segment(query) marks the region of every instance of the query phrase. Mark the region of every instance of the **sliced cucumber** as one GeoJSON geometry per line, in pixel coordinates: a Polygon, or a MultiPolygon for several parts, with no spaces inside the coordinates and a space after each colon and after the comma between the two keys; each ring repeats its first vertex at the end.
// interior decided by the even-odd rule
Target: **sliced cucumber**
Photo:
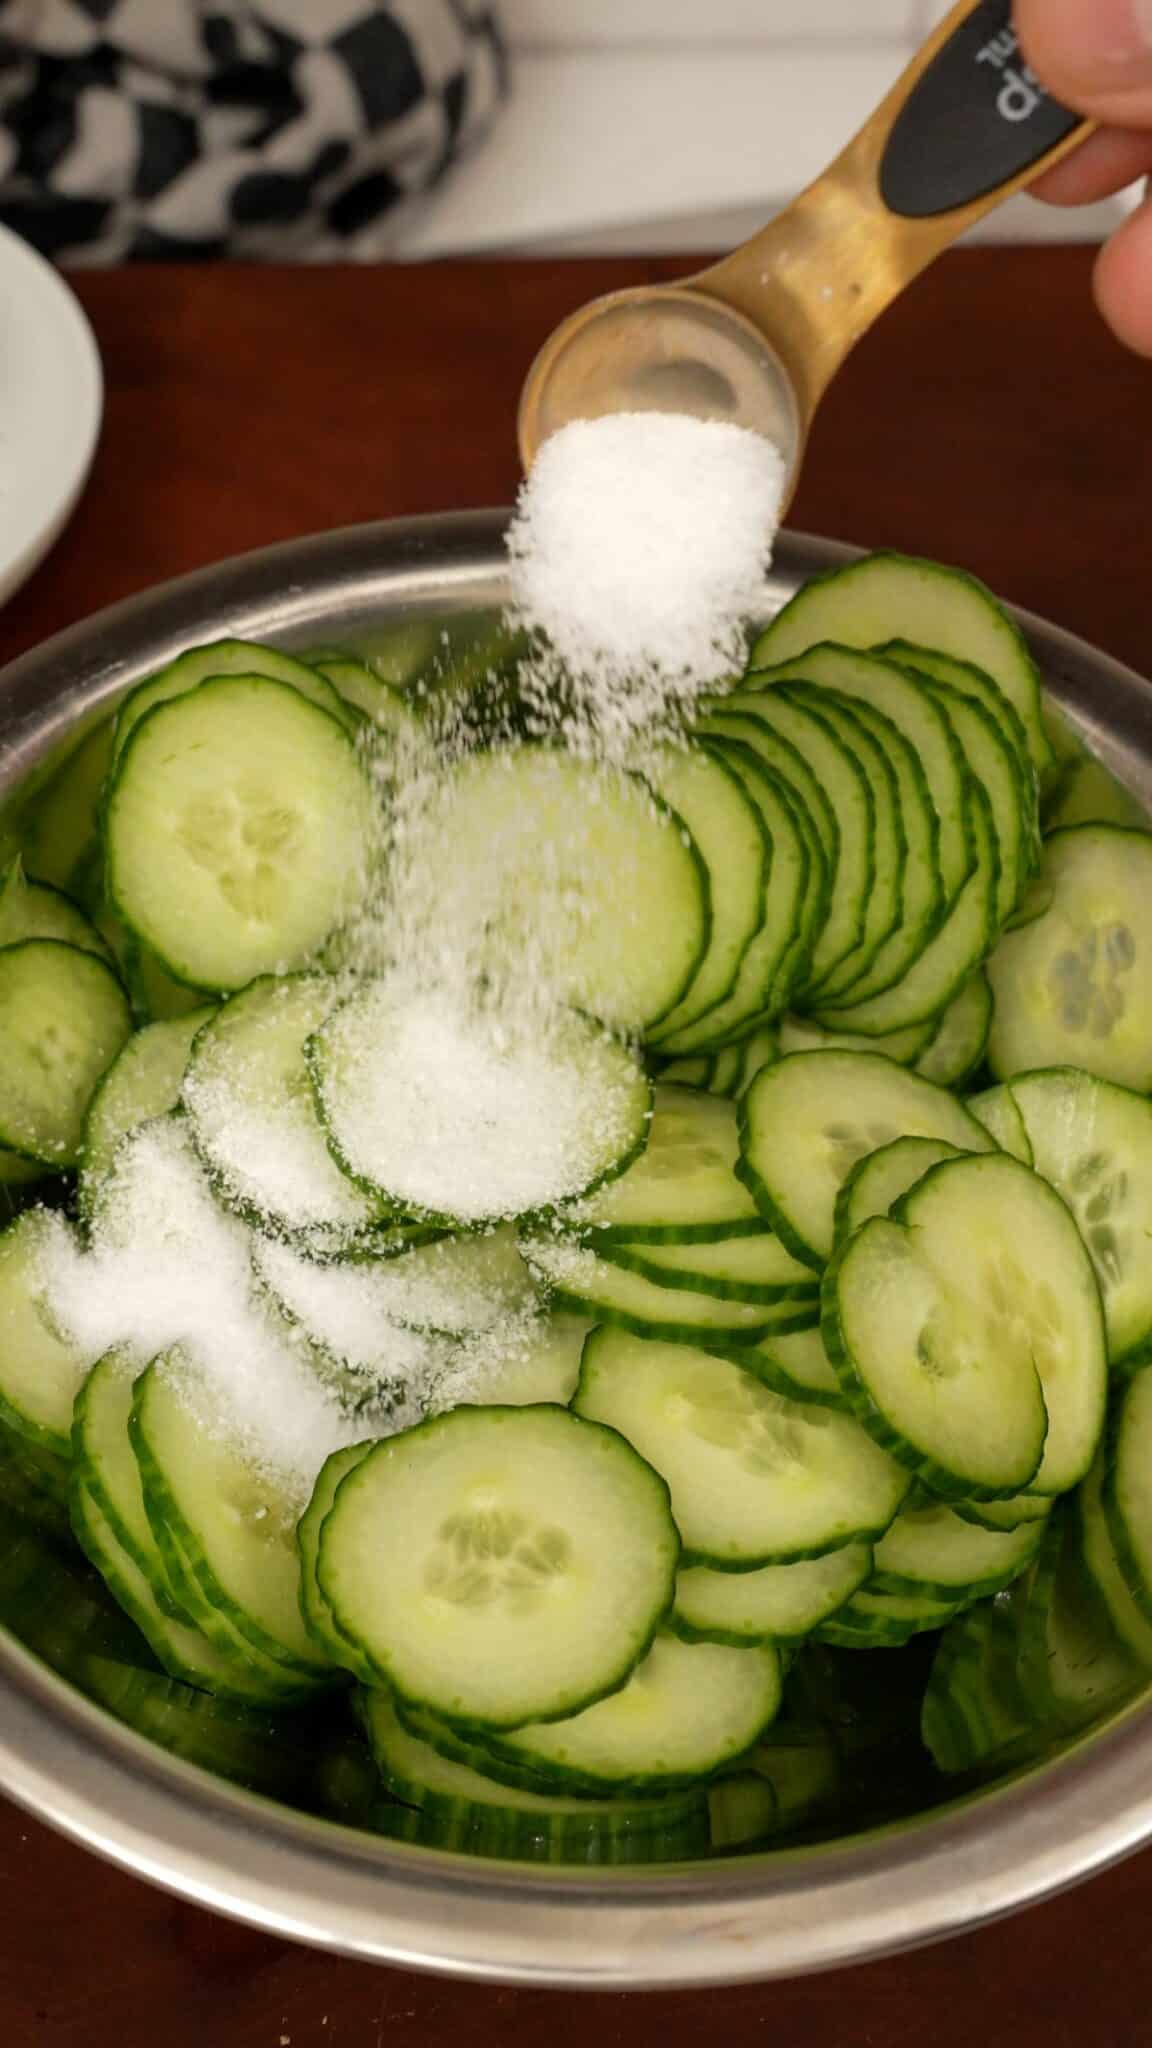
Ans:
{"type": "Polygon", "coordinates": [[[1106,1373],[1103,1321],[1094,1272],[1070,1213],[1046,1182],[1006,1155],[962,1159],[937,1166],[897,1205],[890,1219],[875,1218],[846,1240],[825,1277],[823,1334],[852,1405],[873,1434],[944,1498],[997,1498],[1031,1485],[1037,1493],[1058,1493],[1076,1484],[1091,1462],[1102,1427],[1106,1373]]]}
{"type": "Polygon", "coordinates": [[[733,990],[745,954],[764,922],[766,889],[772,850],[760,812],[738,776],[718,752],[697,746],[665,749],[644,764],[647,777],[667,805],[686,824],[708,871],[711,918],[707,948],[683,997],[648,1033],[652,1045],[675,1044],[679,1033],[714,1011],[733,990]]]}
{"type": "Polygon", "coordinates": [[[122,1552],[128,1556],[148,1583],[152,1601],[172,1619],[185,1620],[174,1594],[146,1511],[138,1468],[128,1433],[140,1361],[122,1347],[105,1354],[87,1375],[76,1396],[71,1439],[74,1473],[122,1552]]]}
{"type": "Polygon", "coordinates": [[[167,1566],[176,1563],[175,1586],[186,1575],[229,1628],[250,1642],[255,1652],[285,1666],[300,1683],[331,1683],[331,1661],[320,1655],[305,1628],[299,1605],[300,1566],[294,1541],[296,1514],[275,1477],[261,1472],[200,1420],[182,1383],[190,1368],[175,1352],[152,1364],[136,1384],[129,1434],[137,1458],[148,1517],[167,1566]]]}
{"type": "Polygon", "coordinates": [[[619,1436],[552,1407],[460,1408],[379,1444],[344,1481],[322,1528],[317,1569],[319,1584],[337,1622],[402,1696],[461,1722],[497,1728],[571,1714],[621,1685],[646,1651],[672,1597],[679,1547],[665,1485],[619,1436]]]}
{"type": "Polygon", "coordinates": [[[382,1676],[360,1647],[342,1631],[319,1585],[316,1568],[322,1528],[343,1479],[360,1464],[371,1449],[371,1441],[339,1449],[328,1457],[318,1475],[308,1504],[296,1527],[300,1572],[300,1607],[304,1625],[323,1658],[351,1672],[364,1686],[379,1686],[382,1676]]]}
{"type": "Polygon", "coordinates": [[[1107,771],[1101,762],[1091,757],[1084,757],[1073,764],[1070,775],[1062,785],[1056,801],[1046,812],[1045,827],[1048,832],[1085,823],[1103,823],[1147,830],[1152,822],[1146,807],[1107,771]]]}
{"type": "Polygon", "coordinates": [[[1038,1718],[1063,1732],[1075,1732],[1125,1700],[1146,1681],[1147,1674],[1121,1642],[1084,1566],[1074,1519],[1062,1513],[1053,1518],[1020,1615],[1019,1681],[1038,1718]]]}
{"type": "Polygon", "coordinates": [[[847,1415],[782,1399],[735,1363],[688,1346],[650,1342],[605,1328],[593,1334],[586,1344],[574,1411],[619,1431],[667,1481],[687,1560],[734,1571],[822,1555],[853,1541],[869,1539],[886,1529],[908,1487],[907,1475],[847,1415]]]}
{"type": "Polygon", "coordinates": [[[1130,1595],[1148,1623],[1152,1626],[1152,1499],[1147,1478],[1152,1457],[1152,1368],[1146,1367],[1132,1375],[1122,1393],[1110,1421],[1101,1500],[1119,1567],[1130,1595]]]}
{"type": "Polygon", "coordinates": [[[252,675],[210,681],[146,713],[119,756],[106,804],[104,822],[108,896],[119,917],[178,979],[209,990],[237,989],[258,975],[294,967],[316,949],[352,910],[362,890],[372,819],[371,787],[341,722],[286,685],[252,675]]]}
{"type": "Polygon", "coordinates": [[[697,1246],[634,1245],[612,1241],[601,1247],[601,1257],[667,1288],[681,1288],[730,1300],[772,1304],[792,1299],[810,1299],[817,1287],[810,1269],[795,1260],[769,1232],[756,1237],[740,1237],[697,1246]]]}
{"type": "Polygon", "coordinates": [[[872,1553],[866,1544],[857,1542],[813,1560],[734,1573],[701,1566],[684,1568],[677,1578],[675,1607],[669,1625],[686,1640],[702,1640],[733,1644],[799,1641],[832,1616],[869,1577],[872,1553]]]}
{"type": "Polygon", "coordinates": [[[1046,841],[1039,881],[1052,894],[1048,909],[1026,925],[1003,936],[987,965],[997,1007],[987,1053],[993,1072],[1005,1080],[1023,1071],[1062,1064],[1074,1065],[1141,1092],[1152,1090],[1152,948],[1148,941],[1148,906],[1152,889],[1152,835],[1109,825],[1083,825],[1055,833],[1046,841]]]}
{"type": "Polygon", "coordinates": [[[786,1017],[781,1022],[779,1033],[779,1056],[803,1051],[847,1050],[865,1053],[879,1053],[899,1064],[912,1066],[931,1042],[939,1026],[939,1019],[928,1019],[901,1032],[871,1038],[825,1027],[812,1018],[786,1017]]]}
{"type": "Polygon", "coordinates": [[[993,1002],[990,985],[984,973],[977,973],[967,982],[942,1015],[928,1045],[915,1061],[917,1071],[937,1084],[951,1088],[960,1087],[982,1060],[991,1027],[993,1002]]]}
{"type": "Polygon", "coordinates": [[[81,1154],[81,1190],[84,1207],[89,1208],[94,1190],[109,1169],[120,1140],[146,1120],[169,1113],[177,1106],[193,1039],[213,1013],[210,1007],[200,1007],[185,1017],[169,1019],[145,1026],[128,1039],[97,1088],[86,1113],[81,1154]]]}
{"type": "Polygon", "coordinates": [[[696,1243],[763,1233],[763,1220],[750,1194],[736,1177],[739,1148],[736,1108],[729,1101],[681,1088],[661,1086],[656,1089],[646,1148],[622,1176],[600,1188],[592,1197],[566,1210],[565,1226],[594,1242],[696,1243]]]}
{"type": "Polygon", "coordinates": [[[873,707],[907,740],[914,765],[910,769],[906,759],[901,784],[907,788],[909,773],[923,784],[930,813],[928,856],[938,865],[939,883],[945,902],[955,897],[972,866],[965,793],[965,759],[955,734],[941,710],[915,679],[876,653],[831,643],[818,644],[776,667],[759,667],[746,680],[745,686],[769,687],[792,676],[873,707]]]}
{"type": "Polygon", "coordinates": [[[1146,1673],[1152,1674],[1152,1624],[1142,1603],[1134,1596],[1115,1547],[1110,1517],[1106,1513],[1102,1497],[1105,1469],[1102,1457],[1078,1491],[1077,1506],[1082,1554],[1085,1568],[1120,1640],[1146,1673]]]}
{"type": "Polygon", "coordinates": [[[957,733],[973,777],[988,799],[994,826],[999,864],[994,916],[997,924],[1005,923],[1018,904],[1035,863],[1039,846],[1039,823],[1035,776],[1030,765],[1023,764],[992,713],[949,685],[938,681],[928,684],[957,733]]]}
{"type": "Polygon", "coordinates": [[[92,953],[55,940],[33,939],[0,948],[0,1042],[5,1050],[0,1076],[0,1144],[58,1169],[75,1165],[80,1149],[85,1114],[94,1091],[132,1030],[131,1014],[122,987],[106,963],[92,953]]]}
{"type": "Polygon", "coordinates": [[[450,1357],[429,1398],[429,1413],[441,1413],[459,1405],[488,1406],[568,1405],[578,1384],[582,1347],[593,1325],[588,1319],[567,1315],[546,1316],[479,1364],[467,1348],[462,1363],[455,1369],[450,1357]]]}
{"type": "Polygon", "coordinates": [[[130,691],[119,707],[115,721],[114,755],[118,757],[145,716],[153,709],[189,693],[207,680],[232,676],[262,677],[291,687],[308,700],[348,725],[340,692],[334,684],[307,664],[258,643],[226,638],[187,651],[130,691]]]}
{"type": "Polygon", "coordinates": [[[639,777],[544,747],[518,747],[471,756],[454,769],[406,835],[405,860],[418,875],[445,956],[470,960],[478,972],[525,955],[542,984],[556,996],[626,1032],[652,1028],[685,994],[705,953],[711,924],[707,872],[686,826],[639,777]]]}
{"type": "Polygon", "coordinates": [[[832,1252],[836,1195],[851,1169],[864,1156],[902,1136],[931,1137],[970,1151],[991,1150],[991,1140],[981,1126],[945,1091],[880,1056],[838,1051],[791,1054],[760,1073],[741,1104],[741,1158],[738,1171],[781,1240],[798,1259],[818,1269],[832,1252]]]}
{"type": "Polygon", "coordinates": [[[113,720],[103,716],[72,745],[33,798],[29,812],[20,820],[24,859],[28,872],[38,880],[64,890],[74,888],[77,875],[99,850],[98,809],[112,750],[113,720]]]}
{"type": "Polygon", "coordinates": [[[105,959],[109,957],[109,947],[84,912],[66,895],[55,887],[26,878],[21,857],[15,856],[0,880],[0,948],[29,939],[54,939],[105,959]]]}
{"type": "Polygon", "coordinates": [[[308,1041],[308,1062],[320,1113],[333,1155],[350,1177],[381,1199],[437,1221],[450,1219],[469,1224],[524,1215],[578,1198],[622,1173],[646,1146],[651,1116],[651,1086],[631,1048],[576,1011],[558,1012],[540,1021],[531,1037],[510,1031],[498,1015],[454,1015],[447,1026],[435,1007],[412,1003],[386,979],[367,981],[331,1013],[308,1041]],[[523,1117],[521,1102],[547,1101],[546,1115],[523,1117]],[[429,1041],[435,1049],[439,1041],[447,1047],[429,1079],[429,1041]],[[493,1095],[509,1105],[503,1117],[493,1114],[493,1095]]]}
{"type": "Polygon", "coordinates": [[[792,798],[763,765],[753,749],[727,739],[716,739],[711,746],[735,774],[758,810],[769,843],[767,881],[761,922],[741,958],[735,980],[728,994],[695,1022],[682,1026],[662,1041],[666,1049],[687,1051],[698,1046],[722,1045],[752,1029],[767,1014],[781,1008],[794,975],[806,967],[812,941],[824,912],[824,870],[792,798]]]}
{"type": "Polygon", "coordinates": [[[339,998],[341,984],[329,976],[305,974],[281,978],[261,977],[225,1004],[196,1037],[181,1092],[197,1148],[222,1199],[257,1227],[308,1240],[351,1246],[384,1225],[386,1208],[354,1185],[333,1161],[313,1100],[305,1057],[305,1045],[339,998]]]}
{"type": "Polygon", "coordinates": [[[770,1329],[809,1327],[818,1320],[819,1308],[815,1294],[787,1298],[771,1303],[724,1297],[676,1283],[662,1284],[637,1271],[615,1266],[593,1249],[550,1237],[523,1238],[519,1246],[528,1265],[557,1306],[633,1332],[671,1342],[692,1342],[699,1338],[722,1338],[727,1345],[754,1343],[770,1329]]]}
{"type": "Polygon", "coordinates": [[[894,1206],[932,1167],[963,1155],[960,1147],[936,1139],[906,1136],[883,1146],[861,1159],[841,1186],[836,1202],[834,1232],[837,1243],[851,1234],[872,1217],[886,1217],[894,1206]]]}
{"type": "Polygon", "coordinates": [[[215,1645],[197,1628],[167,1611],[157,1600],[151,1581],[124,1546],[87,1485],[80,1482],[72,1494],[72,1525],[80,1545],[115,1599],[138,1628],[160,1665],[170,1676],[197,1689],[254,1706],[273,1707],[292,1704],[305,1696],[305,1689],[279,1677],[272,1667],[215,1645]]]}
{"type": "MultiPolygon", "coordinates": [[[[995,720],[1022,768],[1035,778],[1036,773],[1023,723],[1015,706],[985,668],[952,654],[898,638],[873,650],[880,656],[900,667],[919,683],[929,679],[944,684],[973,702],[995,720]]],[[[1053,765],[1044,769],[1046,785],[1055,772],[1063,750],[1054,737],[1051,701],[1041,704],[1045,734],[1053,748],[1053,765]]]]}
{"type": "Polygon", "coordinates": [[[419,721],[402,691],[361,662],[346,658],[325,658],[314,665],[320,676],[333,684],[344,704],[364,714],[380,732],[406,743],[413,743],[421,731],[419,721]]]}
{"type": "Polygon", "coordinates": [[[671,1860],[700,1850],[706,1811],[699,1796],[597,1799],[515,1790],[469,1765],[445,1757],[405,1727],[388,1696],[377,1689],[364,1699],[364,1720],[378,1769],[394,1797],[419,1810],[421,1841],[467,1849],[476,1854],[560,1863],[609,1864],[671,1860]]]}
{"type": "Polygon", "coordinates": [[[998,1147],[1030,1166],[1035,1163],[1027,1129],[1011,1087],[1006,1083],[969,1097],[966,1105],[970,1113],[983,1125],[998,1147]]]}
{"type": "Polygon", "coordinates": [[[46,1296],[46,1270],[51,1250],[60,1239],[68,1240],[68,1226],[61,1217],[41,1209],[26,1210],[0,1236],[0,1420],[21,1437],[67,1458],[70,1454],[73,1404],[91,1360],[57,1330],[46,1296]]]}
{"type": "Polygon", "coordinates": [[[880,552],[808,581],[753,645],[751,663],[755,668],[795,658],[813,645],[830,640],[868,648],[897,639],[927,646],[984,668],[1016,711],[1026,733],[1030,755],[1037,769],[1047,769],[1053,755],[1043,724],[1038,670],[1019,628],[984,585],[965,573],[895,553],[880,552]]]}
{"type": "Polygon", "coordinates": [[[1053,1501],[1051,1497],[1044,1497],[1026,1492],[995,1501],[954,1501],[950,1504],[955,1514],[978,1527],[996,1531],[1011,1531],[1029,1523],[1035,1524],[1044,1521],[1052,1511],[1053,1501]]]}
{"type": "Polygon", "coordinates": [[[1142,1096],[1071,1067],[1019,1075],[1010,1090],[1026,1129],[1036,1170],[1057,1190],[1074,1215],[1094,1265],[1103,1300],[1110,1359],[1116,1364],[1140,1357],[1152,1337],[1152,1277],[1148,1255],[1152,1232],[1152,1105],[1142,1096]]]}
{"type": "Polygon", "coordinates": [[[641,1790],[682,1785],[716,1774],[745,1753],[770,1724],[779,1709],[781,1693],[780,1663],[773,1648],[690,1644],[662,1635],[622,1689],[568,1719],[521,1727],[493,1742],[494,1752],[543,1770],[561,1787],[607,1792],[619,1787],[641,1790]]]}
{"type": "Polygon", "coordinates": [[[998,1532],[981,1528],[942,1505],[904,1507],[876,1546],[870,1592],[898,1595],[926,1593],[942,1603],[961,1598],[990,1596],[1008,1585],[1033,1561],[1044,1535],[1044,1521],[1022,1524],[1012,1531],[998,1532]]]}
{"type": "Polygon", "coordinates": [[[821,1020],[834,1028],[874,1036],[891,1033],[939,1015],[950,1004],[989,951],[996,934],[995,909],[1000,871],[989,802],[977,784],[969,788],[974,832],[976,865],[943,923],[896,985],[858,1003],[815,1005],[821,1020]]]}
{"type": "Polygon", "coordinates": [[[839,1378],[828,1356],[819,1327],[791,1332],[773,1331],[755,1345],[742,1347],[736,1360],[746,1371],[753,1373],[775,1392],[794,1400],[844,1408],[846,1404],[839,1378]]]}

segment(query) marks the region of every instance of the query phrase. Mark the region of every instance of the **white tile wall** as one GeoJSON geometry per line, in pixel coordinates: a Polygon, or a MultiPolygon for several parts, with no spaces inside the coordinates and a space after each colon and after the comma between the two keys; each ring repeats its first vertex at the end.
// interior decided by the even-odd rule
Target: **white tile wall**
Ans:
{"type": "MultiPolygon", "coordinates": [[[[769,217],[832,158],[880,98],[951,0],[502,0],[513,63],[514,96],[489,140],[413,225],[403,252],[413,257],[478,252],[709,250],[737,243],[769,217]]],[[[1124,214],[1124,200],[1069,215],[1020,198],[993,215],[979,233],[993,239],[1096,239],[1124,214]]]]}

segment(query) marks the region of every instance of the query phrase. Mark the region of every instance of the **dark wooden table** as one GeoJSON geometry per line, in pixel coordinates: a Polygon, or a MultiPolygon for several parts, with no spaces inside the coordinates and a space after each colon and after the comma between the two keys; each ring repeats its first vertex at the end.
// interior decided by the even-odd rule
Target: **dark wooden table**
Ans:
{"type": "MultiPolygon", "coordinates": [[[[512,427],[518,383],[534,347],[560,316],[588,296],[643,274],[671,277],[685,266],[594,261],[364,271],[155,269],[84,276],[77,284],[105,354],[108,419],[91,486],[70,529],[32,582],[0,614],[0,659],[129,591],[235,551],[325,527],[382,516],[507,501],[518,476],[512,427]]],[[[1061,1900],[949,1944],[823,1978],[716,1992],[585,1996],[454,1984],[330,1959],[213,1920],[111,1870],[0,1802],[0,2044],[5,2048],[533,2048],[677,2048],[707,2030],[731,2048],[897,2048],[1135,2048],[1152,2043],[1152,1851],[1061,1900]]],[[[948,256],[861,347],[824,409],[794,512],[794,524],[846,539],[933,554],[965,566],[1147,672],[1152,666],[1152,366],[1126,359],[1092,312],[1085,251],[971,251],[948,256]]]]}

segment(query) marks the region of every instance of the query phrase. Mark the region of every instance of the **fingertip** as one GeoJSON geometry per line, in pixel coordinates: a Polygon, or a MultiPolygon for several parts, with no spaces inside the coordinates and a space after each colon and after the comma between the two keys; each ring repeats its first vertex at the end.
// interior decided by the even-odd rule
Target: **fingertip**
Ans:
{"type": "Polygon", "coordinates": [[[1102,314],[1121,342],[1137,353],[1152,358],[1152,201],[1147,201],[1113,236],[1100,252],[1095,269],[1095,292],[1102,314]]]}

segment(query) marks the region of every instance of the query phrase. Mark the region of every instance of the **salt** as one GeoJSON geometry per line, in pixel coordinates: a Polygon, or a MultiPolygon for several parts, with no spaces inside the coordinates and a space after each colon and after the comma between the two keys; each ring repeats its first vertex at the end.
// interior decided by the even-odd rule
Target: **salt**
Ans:
{"type": "Polygon", "coordinates": [[[737,425],[663,413],[620,413],[569,423],[544,442],[522,489],[508,539],[512,604],[526,626],[544,635],[556,660],[542,660],[534,694],[542,719],[563,699],[565,740],[609,755],[622,753],[637,735],[661,736],[707,686],[742,662],[744,622],[758,609],[781,510],[786,474],[781,453],[765,437],[737,425]]]}

